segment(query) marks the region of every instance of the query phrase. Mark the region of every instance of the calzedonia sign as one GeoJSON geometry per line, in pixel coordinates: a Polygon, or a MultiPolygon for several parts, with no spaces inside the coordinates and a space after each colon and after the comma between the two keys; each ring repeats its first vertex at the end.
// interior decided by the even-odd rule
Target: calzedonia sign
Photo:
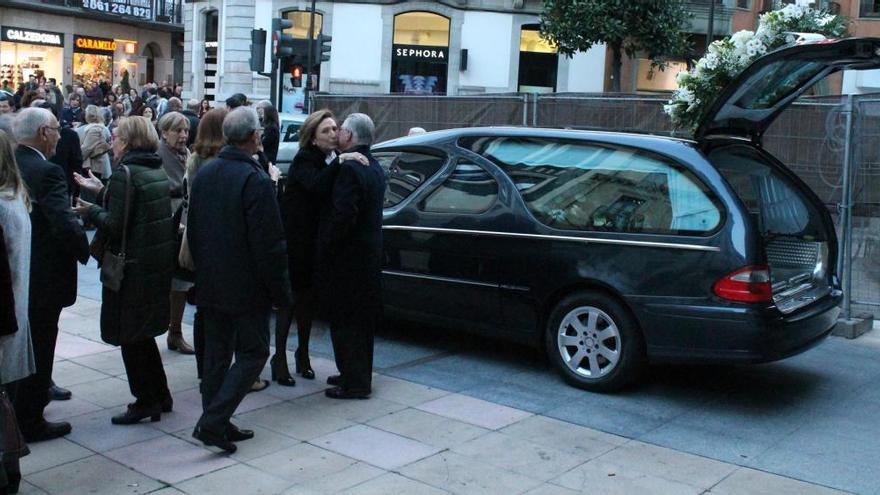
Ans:
{"type": "Polygon", "coordinates": [[[111,52],[115,52],[117,45],[116,41],[112,39],[108,39],[75,35],[74,40],[75,51],[111,52]]]}
{"type": "Polygon", "coordinates": [[[396,59],[414,59],[432,62],[448,62],[448,47],[411,45],[393,44],[393,57],[396,59]]]}
{"type": "Polygon", "coordinates": [[[3,41],[62,47],[64,44],[64,33],[40,31],[8,26],[4,26],[0,32],[0,38],[3,41]]]}

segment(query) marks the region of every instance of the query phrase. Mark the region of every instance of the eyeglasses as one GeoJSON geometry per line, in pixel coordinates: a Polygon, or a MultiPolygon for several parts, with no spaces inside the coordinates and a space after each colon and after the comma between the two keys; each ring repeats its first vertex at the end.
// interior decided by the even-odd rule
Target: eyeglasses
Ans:
{"type": "Polygon", "coordinates": [[[55,131],[60,133],[61,126],[42,126],[47,129],[51,129],[55,131]]]}

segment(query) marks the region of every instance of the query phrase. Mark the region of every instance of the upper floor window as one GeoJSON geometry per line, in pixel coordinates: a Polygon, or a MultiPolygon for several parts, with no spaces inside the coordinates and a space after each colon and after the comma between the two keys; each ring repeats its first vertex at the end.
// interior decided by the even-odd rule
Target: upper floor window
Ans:
{"type": "MultiPolygon", "coordinates": [[[[284,13],[285,18],[293,22],[293,27],[284,30],[284,34],[292,35],[294,39],[308,39],[308,35],[311,22],[311,11],[288,11],[284,13]]],[[[314,16],[314,24],[313,39],[322,33],[323,15],[316,12],[314,16]]]]}
{"type": "Polygon", "coordinates": [[[860,0],[860,11],[859,13],[860,17],[880,17],[880,0],[860,0]]]}

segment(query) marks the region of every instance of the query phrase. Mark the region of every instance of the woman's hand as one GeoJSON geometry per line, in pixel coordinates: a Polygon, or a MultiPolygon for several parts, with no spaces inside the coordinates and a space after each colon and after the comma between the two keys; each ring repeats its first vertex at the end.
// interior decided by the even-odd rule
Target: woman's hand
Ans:
{"type": "Polygon", "coordinates": [[[78,173],[74,172],[73,176],[76,183],[82,188],[92,192],[96,194],[102,190],[104,186],[102,182],[92,173],[91,169],[88,169],[88,178],[84,177],[78,173]]]}
{"type": "Polygon", "coordinates": [[[268,172],[270,177],[272,181],[277,183],[279,180],[281,176],[281,171],[278,167],[271,163],[270,163],[268,168],[268,172]]]}
{"type": "Polygon", "coordinates": [[[349,160],[353,160],[358,162],[364,166],[369,166],[369,160],[362,154],[358,152],[352,152],[348,153],[343,153],[339,155],[340,164],[349,160]]]}
{"type": "Polygon", "coordinates": [[[94,205],[81,199],[82,198],[76,197],[76,206],[72,207],[74,212],[81,217],[85,217],[87,214],[89,209],[94,205]]]}

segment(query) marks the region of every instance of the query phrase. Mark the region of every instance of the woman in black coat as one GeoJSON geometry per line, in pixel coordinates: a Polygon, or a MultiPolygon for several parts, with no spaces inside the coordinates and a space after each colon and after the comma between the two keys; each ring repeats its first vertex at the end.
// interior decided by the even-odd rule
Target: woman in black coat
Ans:
{"type": "Polygon", "coordinates": [[[261,140],[262,144],[263,152],[269,162],[276,165],[278,151],[280,142],[280,123],[278,111],[270,102],[261,102],[257,108],[260,115],[261,123],[263,127],[263,131],[261,140]]]}
{"type": "Polygon", "coordinates": [[[295,303],[292,310],[280,310],[276,320],[275,341],[276,352],[271,361],[272,379],[282,385],[293,386],[295,382],[287,368],[286,345],[291,322],[295,318],[297,325],[298,347],[295,353],[296,370],[303,378],[314,379],[315,375],[310,363],[308,348],[316,304],[314,285],[315,256],[320,208],[328,200],[341,160],[355,159],[368,166],[367,158],[359,153],[337,155],[337,125],[331,110],[323,109],[312,113],[306,118],[300,131],[299,150],[291,165],[281,205],[287,240],[289,271],[295,303]]]}

